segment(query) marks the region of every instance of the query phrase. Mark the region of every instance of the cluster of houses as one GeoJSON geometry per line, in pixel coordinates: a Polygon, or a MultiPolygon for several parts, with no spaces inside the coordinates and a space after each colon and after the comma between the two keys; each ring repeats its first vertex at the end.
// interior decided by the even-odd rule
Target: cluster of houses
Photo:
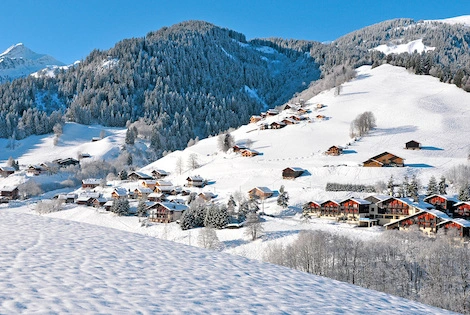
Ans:
{"type": "Polygon", "coordinates": [[[329,218],[356,224],[360,226],[367,226],[378,225],[383,226],[387,229],[406,229],[415,226],[428,233],[435,233],[442,228],[446,232],[453,229],[459,235],[463,237],[470,237],[470,202],[464,201],[460,201],[453,197],[444,195],[432,195],[425,198],[420,202],[415,202],[408,198],[399,198],[383,195],[373,195],[364,199],[354,198],[349,198],[340,201],[334,200],[327,200],[320,202],[312,201],[307,204],[305,208],[307,215],[311,217],[329,218]]]}
{"type": "MultiPolygon", "coordinates": [[[[299,103],[293,104],[284,104],[280,110],[274,109],[270,109],[265,112],[263,112],[259,115],[254,115],[250,117],[250,123],[254,124],[260,122],[260,130],[271,129],[280,129],[288,125],[293,125],[298,123],[302,121],[307,121],[311,122],[311,118],[304,115],[310,112],[309,110],[305,108],[305,103],[302,99],[299,103]],[[271,117],[280,115],[281,111],[285,111],[290,109],[290,114],[284,115],[283,119],[278,119],[278,121],[274,121],[269,124],[263,122],[267,117],[271,117]]],[[[317,120],[324,120],[328,118],[323,115],[319,114],[314,118],[317,120]]],[[[320,109],[325,106],[322,104],[317,104],[315,109],[320,109]]]]}
{"type": "MultiPolygon", "coordinates": [[[[404,167],[404,159],[391,153],[387,152],[384,152],[370,158],[362,163],[364,167],[404,167]]],[[[324,152],[325,155],[334,156],[338,156],[343,154],[343,148],[339,146],[332,146],[324,152]]],[[[405,144],[405,149],[412,150],[421,150],[421,145],[418,141],[411,140],[405,144]]]]}

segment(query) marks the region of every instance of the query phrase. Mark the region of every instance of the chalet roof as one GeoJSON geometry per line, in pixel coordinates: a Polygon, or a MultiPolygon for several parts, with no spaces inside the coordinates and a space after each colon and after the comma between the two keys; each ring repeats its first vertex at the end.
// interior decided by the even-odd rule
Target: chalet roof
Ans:
{"type": "Polygon", "coordinates": [[[142,172],[134,171],[132,172],[127,176],[130,176],[134,174],[138,176],[140,178],[145,179],[149,179],[153,178],[149,175],[142,172]]]}
{"type": "Polygon", "coordinates": [[[105,207],[110,206],[112,206],[114,201],[112,200],[108,200],[108,202],[107,200],[103,206],[105,207]]]}
{"type": "Polygon", "coordinates": [[[420,144],[420,143],[414,140],[409,140],[411,141],[406,142],[406,144],[417,143],[415,144],[420,144]]]}
{"type": "Polygon", "coordinates": [[[153,180],[147,179],[146,180],[142,180],[140,181],[141,185],[156,185],[157,180],[153,180]]]}
{"type": "Polygon", "coordinates": [[[100,197],[96,198],[92,198],[95,200],[101,203],[105,203],[109,200],[108,199],[103,197],[100,197]]]}
{"type": "Polygon", "coordinates": [[[366,198],[365,199],[370,201],[370,199],[375,199],[378,200],[374,203],[379,203],[394,197],[393,197],[389,195],[384,195],[378,194],[380,195],[373,195],[369,196],[366,198]]]}
{"type": "Polygon", "coordinates": [[[382,153],[370,158],[369,160],[373,160],[379,162],[380,164],[380,162],[376,160],[379,159],[384,156],[386,155],[390,155],[394,157],[391,159],[401,158],[391,153],[387,152],[384,152],[382,153]]]}
{"type": "Polygon", "coordinates": [[[172,202],[158,202],[154,205],[150,207],[153,208],[155,208],[155,206],[160,205],[164,207],[169,210],[174,211],[184,211],[188,209],[188,208],[186,205],[178,203],[172,202]]]}
{"type": "Polygon", "coordinates": [[[466,220],[462,218],[451,218],[450,220],[441,222],[437,225],[439,226],[444,225],[450,222],[456,223],[457,224],[463,227],[470,227],[470,221],[466,220]]]}
{"type": "Polygon", "coordinates": [[[157,186],[157,189],[162,192],[170,192],[174,190],[176,190],[175,186],[157,186]]]}
{"type": "Polygon", "coordinates": [[[254,189],[262,191],[264,193],[272,193],[274,192],[267,187],[255,187],[254,189]]]}
{"type": "Polygon", "coordinates": [[[429,196],[425,198],[424,197],[424,201],[431,199],[435,197],[439,197],[444,199],[448,201],[452,201],[456,203],[460,202],[459,201],[456,197],[448,195],[446,195],[434,194],[429,196]]]}
{"type": "Polygon", "coordinates": [[[113,193],[115,193],[119,196],[126,196],[127,194],[127,189],[123,187],[115,187],[113,191],[113,193]]]}
{"type": "Polygon", "coordinates": [[[6,166],[0,166],[0,170],[10,172],[15,172],[15,168],[14,167],[6,166]]]}
{"type": "Polygon", "coordinates": [[[33,170],[38,170],[42,171],[44,168],[42,166],[38,165],[30,165],[29,164],[28,169],[32,170],[35,169],[33,170]]]}
{"type": "Polygon", "coordinates": [[[455,203],[454,206],[459,206],[464,204],[469,205],[470,205],[470,201],[462,201],[455,203]]]}
{"type": "Polygon", "coordinates": [[[277,125],[284,126],[287,125],[283,122],[282,121],[280,122],[274,121],[276,122],[272,122],[270,125],[277,125]]]}
{"type": "Polygon", "coordinates": [[[157,180],[156,183],[157,186],[173,186],[173,184],[169,181],[161,180],[157,180]]]}
{"type": "Polygon", "coordinates": [[[259,115],[252,115],[251,118],[260,119],[261,119],[263,118],[259,115]]]}
{"type": "Polygon", "coordinates": [[[289,170],[291,170],[295,172],[304,172],[305,170],[305,169],[298,167],[288,167],[283,170],[283,171],[291,169],[289,170]]]}
{"type": "Polygon", "coordinates": [[[95,198],[87,195],[80,195],[76,200],[76,202],[86,202],[90,200],[90,199],[94,199],[95,198]]]}
{"type": "Polygon", "coordinates": [[[445,221],[450,221],[451,219],[448,215],[441,211],[434,209],[426,209],[416,213],[400,219],[383,225],[386,227],[397,223],[403,221],[420,215],[424,213],[429,213],[445,221]]]}
{"type": "Polygon", "coordinates": [[[151,198],[159,198],[163,196],[163,195],[164,194],[160,193],[153,192],[149,194],[148,197],[151,198]]]}
{"type": "Polygon", "coordinates": [[[287,117],[289,118],[285,118],[281,121],[286,122],[284,121],[289,122],[292,124],[297,124],[297,120],[296,122],[294,119],[287,117]]]}
{"type": "Polygon", "coordinates": [[[101,181],[101,179],[91,178],[87,179],[82,180],[82,184],[89,185],[99,185],[101,181]]]}
{"type": "Polygon", "coordinates": [[[275,115],[279,114],[279,111],[275,109],[270,109],[265,113],[275,115]]]}
{"type": "Polygon", "coordinates": [[[187,179],[186,180],[195,182],[194,181],[198,182],[196,181],[201,181],[201,182],[205,180],[200,176],[198,175],[194,175],[196,176],[191,176],[187,177],[187,179]]]}
{"type": "Polygon", "coordinates": [[[15,186],[10,186],[8,187],[4,187],[0,189],[0,191],[5,192],[12,192],[17,189],[19,188],[15,186]]]}
{"type": "Polygon", "coordinates": [[[345,199],[339,202],[342,203],[343,203],[349,200],[356,202],[357,204],[366,205],[370,205],[371,203],[372,202],[363,199],[357,198],[349,198],[345,199]]]}
{"type": "Polygon", "coordinates": [[[152,189],[145,187],[138,187],[133,191],[138,191],[138,192],[146,194],[145,193],[151,194],[153,191],[152,189]]]}
{"type": "Polygon", "coordinates": [[[161,175],[167,176],[169,174],[165,171],[160,169],[155,169],[157,170],[152,171],[152,173],[160,174],[161,175]]]}
{"type": "Polygon", "coordinates": [[[198,195],[201,196],[201,195],[204,196],[206,198],[215,198],[218,196],[211,192],[202,192],[198,195]]]}
{"type": "Polygon", "coordinates": [[[241,145],[237,144],[232,147],[232,148],[241,150],[243,149],[247,149],[247,147],[243,145],[241,145]]]}
{"type": "Polygon", "coordinates": [[[320,205],[322,205],[328,202],[332,202],[337,204],[338,206],[340,205],[340,201],[331,199],[327,199],[329,200],[325,200],[321,202],[320,201],[320,205]]]}
{"type": "Polygon", "coordinates": [[[259,154],[259,152],[255,150],[247,148],[242,149],[239,151],[243,152],[250,152],[252,154],[259,154]]]}

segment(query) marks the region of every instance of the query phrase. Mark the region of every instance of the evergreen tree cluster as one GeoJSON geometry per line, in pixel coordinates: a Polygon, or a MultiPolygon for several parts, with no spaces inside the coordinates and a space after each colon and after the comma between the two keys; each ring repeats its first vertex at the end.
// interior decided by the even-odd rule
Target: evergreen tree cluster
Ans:
{"type": "Polygon", "coordinates": [[[130,207],[129,202],[127,198],[123,198],[125,199],[114,199],[113,202],[112,207],[111,205],[110,211],[114,213],[119,216],[125,216],[129,214],[130,207]]]}
{"type": "Polygon", "coordinates": [[[325,190],[328,191],[344,191],[359,192],[372,193],[376,192],[376,190],[374,186],[359,184],[351,184],[331,183],[327,183],[326,186],[325,190]]]}

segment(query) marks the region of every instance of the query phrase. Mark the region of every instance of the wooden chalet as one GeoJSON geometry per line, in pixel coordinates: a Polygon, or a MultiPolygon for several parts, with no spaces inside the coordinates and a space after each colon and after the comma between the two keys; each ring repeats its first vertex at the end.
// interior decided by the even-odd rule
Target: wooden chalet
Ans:
{"type": "Polygon", "coordinates": [[[455,203],[453,207],[453,217],[456,218],[462,218],[468,220],[470,220],[470,201],[463,201],[461,202],[455,203]]]}
{"type": "Polygon", "coordinates": [[[332,146],[324,153],[327,155],[334,156],[338,156],[342,154],[343,152],[343,148],[338,146],[332,146]]]}
{"type": "Polygon", "coordinates": [[[169,186],[163,185],[165,186],[155,186],[154,192],[157,193],[168,195],[172,195],[177,194],[177,190],[176,190],[175,186],[169,186]]]}
{"type": "Polygon", "coordinates": [[[435,194],[424,198],[424,200],[423,201],[433,205],[435,209],[442,211],[449,214],[452,213],[455,204],[459,202],[460,201],[451,196],[441,195],[435,194]]]}
{"type": "Polygon", "coordinates": [[[198,197],[207,202],[212,200],[213,199],[217,197],[218,196],[211,192],[201,192],[198,196],[198,197]]]}
{"type": "Polygon", "coordinates": [[[81,205],[92,206],[94,200],[101,197],[101,194],[97,193],[81,193],[76,200],[76,204],[79,205],[81,205]]]}
{"type": "Polygon", "coordinates": [[[287,167],[289,168],[285,168],[282,172],[282,175],[283,179],[294,179],[302,175],[305,171],[305,170],[299,167],[287,167]]]}
{"type": "Polygon", "coordinates": [[[173,222],[180,219],[184,211],[185,211],[189,208],[186,205],[172,202],[158,202],[153,205],[148,207],[147,210],[148,216],[150,221],[155,222],[164,223],[168,223],[173,222]]]}
{"type": "Polygon", "coordinates": [[[39,175],[45,171],[47,170],[43,167],[39,165],[29,165],[27,169],[27,173],[30,175],[35,175],[35,176],[39,175]]]}
{"type": "Polygon", "coordinates": [[[145,187],[137,187],[134,191],[134,196],[136,196],[138,198],[147,199],[150,194],[153,193],[153,190],[149,188],[145,187]]]}
{"type": "Polygon", "coordinates": [[[93,189],[99,186],[101,182],[101,180],[100,179],[90,178],[91,179],[86,179],[82,180],[82,188],[85,189],[93,189]]]}
{"type": "Polygon", "coordinates": [[[399,229],[397,230],[407,229],[413,226],[418,226],[419,229],[425,232],[432,233],[437,233],[439,223],[444,221],[448,221],[451,219],[446,214],[441,211],[433,209],[426,209],[393,222],[388,223],[383,226],[387,229],[399,229]]]}
{"type": "Polygon", "coordinates": [[[320,103],[319,103],[317,104],[316,105],[316,109],[320,109],[324,107],[324,105],[320,103]]]}
{"type": "Polygon", "coordinates": [[[320,114],[315,117],[316,119],[322,121],[320,120],[325,120],[326,118],[326,116],[320,114]]]}
{"type": "Polygon", "coordinates": [[[244,157],[253,157],[259,155],[259,152],[255,150],[249,149],[244,149],[240,151],[241,155],[244,157]]]}
{"type": "Polygon", "coordinates": [[[111,197],[114,199],[127,199],[128,197],[128,192],[126,188],[120,187],[115,187],[112,193],[111,192],[111,197]]]}
{"type": "Polygon", "coordinates": [[[7,177],[15,172],[15,168],[13,167],[6,166],[2,166],[1,168],[0,166],[0,176],[5,177],[7,177]]]}
{"type": "Polygon", "coordinates": [[[133,171],[128,175],[128,179],[131,180],[135,181],[142,180],[151,180],[152,178],[153,177],[149,175],[142,172],[133,171]]]}
{"type": "Polygon", "coordinates": [[[270,125],[269,127],[269,124],[265,123],[261,123],[263,124],[260,124],[259,129],[261,130],[265,130],[269,129],[270,125]]]}
{"type": "Polygon", "coordinates": [[[160,179],[164,178],[169,175],[168,172],[165,171],[160,169],[155,169],[157,170],[153,170],[152,173],[153,178],[158,179],[160,179]]]}
{"type": "Polygon", "coordinates": [[[397,156],[393,154],[386,152],[384,152],[371,158],[364,162],[363,161],[363,166],[366,167],[403,167],[404,165],[404,159],[397,156]]]}
{"type": "Polygon", "coordinates": [[[273,122],[270,124],[270,128],[273,129],[280,129],[286,126],[287,125],[283,122],[273,122]]]}
{"type": "Polygon", "coordinates": [[[235,152],[241,152],[239,151],[244,150],[248,149],[248,148],[242,145],[235,145],[232,148],[234,153],[235,152]]]}
{"type": "Polygon", "coordinates": [[[78,156],[78,158],[79,160],[87,158],[91,158],[91,155],[88,153],[80,153],[78,156]]]}
{"type": "Polygon", "coordinates": [[[307,215],[312,216],[320,216],[321,210],[321,203],[314,201],[309,201],[307,205],[307,215]]]}
{"type": "Polygon", "coordinates": [[[61,168],[63,168],[69,166],[79,165],[80,161],[73,158],[67,158],[63,159],[58,159],[51,161],[56,164],[61,168]]]}
{"type": "Polygon", "coordinates": [[[153,192],[152,193],[148,195],[147,199],[150,201],[158,202],[161,201],[165,201],[167,200],[165,194],[153,192]]]}
{"type": "Polygon", "coordinates": [[[291,119],[296,121],[300,121],[307,120],[307,117],[303,116],[293,115],[289,117],[291,119]]]}
{"type": "Polygon", "coordinates": [[[291,118],[285,118],[281,121],[286,125],[293,125],[297,124],[297,121],[291,118]]]}
{"type": "Polygon", "coordinates": [[[60,200],[65,203],[74,203],[75,201],[78,197],[78,195],[74,193],[69,193],[67,194],[61,194],[57,195],[57,199],[60,200]]]}
{"type": "Polygon", "coordinates": [[[379,225],[383,225],[400,220],[414,214],[419,212],[428,210],[433,209],[433,206],[427,203],[423,202],[418,203],[408,198],[398,198],[387,196],[389,197],[379,201],[370,207],[370,213],[371,217],[377,219],[379,225]]]}
{"type": "Polygon", "coordinates": [[[111,211],[111,207],[113,206],[114,202],[113,200],[109,200],[102,206],[104,207],[106,211],[111,211]]]}
{"type": "Polygon", "coordinates": [[[341,207],[339,202],[334,200],[327,200],[320,203],[320,211],[319,216],[322,217],[338,217],[342,214],[341,213],[340,209],[341,207]]]}
{"type": "Polygon", "coordinates": [[[205,186],[205,181],[201,176],[197,175],[195,176],[191,176],[187,177],[187,186],[190,187],[201,187],[201,188],[205,186]]]}
{"type": "Polygon", "coordinates": [[[157,180],[143,180],[139,182],[141,186],[152,189],[153,191],[156,185],[157,180]]]}
{"type": "Polygon", "coordinates": [[[270,109],[266,112],[266,116],[274,116],[279,114],[279,111],[275,109],[270,109]]]}
{"type": "Polygon", "coordinates": [[[307,112],[309,111],[303,108],[299,108],[296,112],[298,113],[296,114],[303,115],[309,113],[307,112]]]}
{"type": "Polygon", "coordinates": [[[103,207],[106,203],[108,200],[106,198],[102,197],[97,197],[99,198],[94,198],[92,201],[92,203],[93,207],[98,208],[103,207]]]}
{"type": "Polygon", "coordinates": [[[356,198],[349,198],[340,202],[340,213],[343,214],[343,218],[349,221],[357,221],[358,224],[360,218],[369,218],[369,207],[371,203],[367,200],[356,198]]]}
{"type": "Polygon", "coordinates": [[[405,143],[405,149],[414,150],[420,150],[421,148],[421,144],[419,142],[412,140],[410,141],[405,143]]]}
{"type": "Polygon", "coordinates": [[[18,187],[14,186],[9,186],[11,187],[4,187],[0,189],[0,197],[5,200],[14,200],[19,198],[19,192],[18,187]]]}
{"type": "Polygon", "coordinates": [[[460,218],[453,218],[452,220],[440,222],[437,226],[438,231],[443,230],[446,235],[452,233],[451,230],[452,232],[457,234],[456,236],[464,237],[468,238],[470,235],[470,221],[460,218]]]}
{"type": "Polygon", "coordinates": [[[263,119],[264,118],[258,115],[254,115],[250,117],[250,123],[256,123],[263,119]]]}
{"type": "Polygon", "coordinates": [[[267,187],[256,187],[247,192],[248,193],[250,198],[255,199],[265,199],[270,197],[273,195],[273,191],[272,191],[267,187]]]}

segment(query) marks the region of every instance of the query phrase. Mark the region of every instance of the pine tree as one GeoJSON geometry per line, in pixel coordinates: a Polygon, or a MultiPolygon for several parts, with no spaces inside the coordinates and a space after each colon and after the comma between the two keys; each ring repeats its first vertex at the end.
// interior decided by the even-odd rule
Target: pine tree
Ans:
{"type": "Polygon", "coordinates": [[[147,207],[145,202],[143,198],[139,199],[139,202],[137,206],[137,216],[139,217],[139,221],[141,217],[147,217],[147,207]]]}
{"type": "Polygon", "coordinates": [[[124,169],[121,171],[120,171],[118,175],[120,180],[127,180],[128,178],[128,174],[126,170],[124,169]]]}
{"type": "Polygon", "coordinates": [[[135,137],[134,130],[130,128],[126,131],[125,143],[129,145],[133,145],[135,142],[135,137]]]}
{"type": "Polygon", "coordinates": [[[219,206],[215,204],[211,204],[207,210],[206,212],[206,216],[204,222],[204,226],[213,228],[220,229],[226,226],[228,222],[228,218],[227,209],[226,207],[219,207],[219,206]]]}
{"type": "Polygon", "coordinates": [[[277,199],[277,204],[282,207],[285,208],[288,206],[289,197],[287,192],[285,190],[284,185],[281,185],[280,189],[279,190],[279,195],[277,199]]]}
{"type": "Polygon", "coordinates": [[[233,215],[235,212],[235,208],[237,205],[233,196],[234,195],[230,195],[229,200],[227,204],[227,211],[229,215],[233,215]]]}
{"type": "Polygon", "coordinates": [[[434,194],[438,194],[438,188],[436,178],[433,176],[432,175],[429,181],[427,189],[426,196],[430,196],[434,194]]]}
{"type": "Polygon", "coordinates": [[[393,196],[394,194],[394,182],[393,175],[391,175],[389,180],[387,184],[387,189],[390,196],[393,196]]]}
{"type": "Polygon", "coordinates": [[[466,183],[461,186],[461,187],[458,194],[458,199],[461,201],[470,201],[470,187],[469,183],[466,183]]]}
{"type": "Polygon", "coordinates": [[[130,207],[127,199],[114,199],[111,207],[111,211],[117,215],[120,216],[124,216],[129,214],[130,207]]]}
{"type": "Polygon", "coordinates": [[[412,178],[412,179],[409,185],[409,197],[413,199],[416,202],[420,201],[419,200],[419,184],[415,174],[412,178]]]}
{"type": "Polygon", "coordinates": [[[194,211],[191,209],[189,209],[184,212],[183,212],[182,216],[180,220],[180,226],[182,230],[187,230],[196,227],[195,220],[194,211]]]}
{"type": "Polygon", "coordinates": [[[441,176],[440,181],[438,185],[438,193],[441,195],[445,195],[447,194],[446,190],[447,186],[446,184],[446,180],[444,176],[441,176]]]}

